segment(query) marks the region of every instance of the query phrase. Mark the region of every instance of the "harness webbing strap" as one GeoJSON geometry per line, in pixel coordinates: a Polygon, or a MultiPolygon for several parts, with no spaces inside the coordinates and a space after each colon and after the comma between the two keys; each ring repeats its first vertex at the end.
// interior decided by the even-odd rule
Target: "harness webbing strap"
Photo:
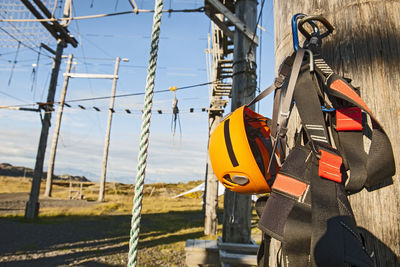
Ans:
{"type": "Polygon", "coordinates": [[[310,141],[315,142],[322,142],[328,144],[330,143],[327,129],[323,114],[321,110],[321,106],[318,94],[315,88],[315,84],[312,79],[312,73],[310,73],[308,65],[304,65],[302,69],[301,75],[299,77],[296,85],[296,89],[294,94],[294,98],[296,102],[297,109],[301,119],[303,127],[310,141]]]}
{"type": "MultiPolygon", "coordinates": [[[[355,223],[354,216],[345,191],[343,184],[330,181],[326,179],[321,179],[316,168],[311,168],[309,174],[311,178],[311,202],[312,218],[311,257],[312,266],[325,266],[329,267],[344,266],[373,266],[373,262],[364,247],[355,223]]],[[[312,165],[318,164],[318,159],[313,156],[312,165]]],[[[336,154],[335,150],[331,149],[331,153],[336,154]]]]}
{"type": "Polygon", "coordinates": [[[309,182],[304,174],[309,166],[310,151],[306,148],[296,147],[291,152],[283,165],[275,182],[270,196],[265,206],[259,222],[259,228],[269,235],[283,242],[282,249],[283,258],[282,261],[283,266],[309,266],[310,262],[309,256],[311,236],[311,199],[309,191],[309,182]]]}
{"type": "Polygon", "coordinates": [[[340,149],[338,150],[342,151],[341,156],[343,157],[348,169],[350,169],[350,176],[347,180],[345,185],[346,191],[350,193],[354,193],[358,192],[363,189],[364,186],[367,179],[367,155],[365,151],[364,152],[363,136],[362,132],[358,131],[341,131],[337,133],[339,141],[340,149]]]}
{"type": "Polygon", "coordinates": [[[292,68],[288,85],[286,91],[284,93],[283,99],[281,96],[281,101],[280,105],[281,109],[277,119],[278,127],[278,135],[281,129],[286,129],[287,121],[290,114],[290,108],[292,103],[293,95],[296,85],[297,79],[299,75],[303,60],[305,51],[305,49],[299,48],[296,54],[292,68]]]}
{"type": "MultiPolygon", "coordinates": [[[[340,99],[344,100],[353,105],[360,108],[364,112],[369,115],[372,121],[372,127],[371,144],[366,159],[366,165],[367,177],[362,179],[366,181],[355,181],[354,176],[351,174],[350,183],[352,179],[358,186],[358,187],[354,186],[349,187],[350,192],[354,193],[362,189],[359,186],[362,185],[368,188],[376,186],[390,179],[395,173],[395,165],[392,147],[389,139],[387,135],[380,124],[376,119],[370,110],[351,86],[343,79],[334,73],[327,81],[327,89],[329,94],[340,99]]],[[[339,136],[343,148],[344,144],[349,145],[350,141],[343,137],[348,136],[340,131],[339,136]]],[[[362,151],[361,150],[353,161],[359,160],[363,159],[362,151]]],[[[358,150],[363,149],[363,146],[359,147],[350,144],[350,148],[358,150]]],[[[350,166],[351,164],[352,156],[346,156],[350,166]]],[[[344,149],[345,154],[351,152],[349,147],[344,149]]],[[[350,171],[354,174],[358,170],[354,169],[350,171]]],[[[362,175],[354,175],[358,177],[362,175]]]]}
{"type": "Polygon", "coordinates": [[[264,90],[249,102],[249,103],[246,105],[250,107],[252,105],[264,98],[274,91],[275,91],[277,87],[276,87],[274,83],[264,90]]]}

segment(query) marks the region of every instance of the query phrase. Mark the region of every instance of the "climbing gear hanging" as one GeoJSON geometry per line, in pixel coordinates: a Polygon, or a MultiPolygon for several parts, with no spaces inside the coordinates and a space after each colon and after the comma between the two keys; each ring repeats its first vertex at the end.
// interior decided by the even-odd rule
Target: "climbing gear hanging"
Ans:
{"type": "Polygon", "coordinates": [[[178,100],[176,96],[176,92],[177,88],[176,86],[168,88],[172,93],[173,91],[174,98],[172,102],[172,115],[171,126],[171,130],[174,138],[176,131],[176,127],[178,121],[178,123],[181,136],[182,134],[181,125],[179,115],[178,100]]]}
{"type": "MultiPolygon", "coordinates": [[[[292,20],[293,44],[295,52],[284,60],[273,84],[247,105],[250,106],[270,93],[275,92],[274,99],[273,116],[268,125],[270,131],[268,136],[273,148],[267,152],[261,151],[264,157],[271,159],[270,155],[277,153],[282,165],[275,178],[266,182],[264,186],[264,192],[272,191],[267,200],[263,199],[264,208],[259,221],[259,227],[264,234],[275,238],[282,242],[279,265],[287,267],[296,266],[374,266],[373,260],[365,248],[365,244],[358,230],[347,195],[356,193],[365,188],[370,191],[389,184],[395,172],[395,167],[392,147],[388,137],[381,125],[359,95],[359,91],[350,84],[350,80],[338,76],[325,61],[319,53],[323,39],[334,31],[333,27],[324,17],[296,14],[292,20]],[[287,122],[295,105],[302,123],[295,133],[295,146],[291,150],[287,145],[287,122]],[[298,44],[297,28],[306,38],[302,47],[298,44]],[[306,30],[305,25],[311,26],[311,33],[306,30]]],[[[255,164],[248,166],[242,165],[255,157],[249,149],[243,150],[244,144],[251,144],[257,136],[250,137],[244,129],[246,105],[236,110],[217,127],[210,137],[210,157],[215,174],[226,187],[233,191],[245,193],[255,193],[256,189],[243,190],[239,186],[242,181],[250,183],[253,179],[262,180],[253,173],[259,169],[255,164]],[[242,173],[246,173],[245,179],[238,179],[237,186],[223,176],[229,173],[231,181],[238,165],[242,173]],[[237,116],[240,123],[230,124],[237,116]],[[236,135],[240,136],[241,143],[237,144],[236,135]]],[[[263,258],[266,254],[264,248],[259,251],[258,260],[260,265],[268,261],[263,258]]]]}
{"type": "MultiPolygon", "coordinates": [[[[321,40],[332,32],[333,28],[326,19],[316,16],[301,15],[298,26],[301,33],[306,37],[305,46],[311,52],[306,54],[295,83],[293,96],[302,124],[296,135],[296,145],[288,154],[272,186],[272,191],[265,205],[258,226],[264,233],[281,241],[283,246],[279,263],[283,266],[374,266],[373,260],[366,250],[355,221],[347,196],[363,189],[373,190],[387,183],[395,173],[395,166],[392,148],[388,137],[380,124],[360,97],[358,90],[351,86],[350,82],[334,73],[318,52],[321,45],[321,40]],[[318,27],[314,27],[312,33],[306,32],[303,26],[306,22],[313,26],[320,22],[327,30],[321,34],[318,27]],[[370,138],[370,147],[364,147],[363,138],[370,138]],[[316,71],[311,71],[312,64],[316,71]]],[[[273,115],[284,120],[277,119],[278,128],[286,128],[279,123],[288,119],[289,113],[281,107],[280,112],[273,115]]],[[[288,102],[293,103],[288,87],[287,91],[280,103],[288,102]]],[[[285,130],[276,135],[277,140],[286,138],[285,130]]],[[[298,37],[294,35],[294,49],[298,44],[298,37]]],[[[296,56],[304,50],[298,46],[296,56]]],[[[293,20],[297,23],[298,13],[293,20]]],[[[296,26],[293,33],[298,31],[296,26]]]]}
{"type": "Polygon", "coordinates": [[[143,192],[145,173],[147,162],[147,151],[149,144],[149,136],[152,102],[154,91],[155,75],[158,51],[158,47],[163,4],[163,0],[156,0],[155,3],[151,40],[151,46],[149,64],[147,72],[145,95],[142,119],[140,144],[139,145],[139,150],[135,188],[135,192],[133,202],[131,226],[129,245],[128,262],[127,266],[136,266],[140,226],[143,192]]]}

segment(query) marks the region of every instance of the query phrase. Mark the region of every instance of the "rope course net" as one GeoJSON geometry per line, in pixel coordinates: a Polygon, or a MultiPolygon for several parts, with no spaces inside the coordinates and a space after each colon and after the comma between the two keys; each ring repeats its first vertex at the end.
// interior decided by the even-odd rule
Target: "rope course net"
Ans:
{"type": "Polygon", "coordinates": [[[158,47],[160,32],[161,21],[163,4],[163,0],[155,0],[155,11],[153,21],[151,40],[151,46],[149,64],[147,72],[146,84],[144,102],[139,149],[138,161],[136,178],[134,199],[133,202],[131,226],[128,259],[128,266],[137,266],[137,256],[140,226],[143,192],[147,155],[147,151],[149,144],[150,123],[153,97],[154,93],[155,74],[158,52],[158,47]]]}
{"type": "MultiPolygon", "coordinates": [[[[0,21],[0,47],[13,48],[17,48],[21,42],[26,46],[35,47],[39,47],[41,43],[49,44],[49,42],[54,40],[42,24],[36,21],[11,22],[9,21],[0,21]]],[[[0,0],[0,19],[36,19],[20,0],[0,0]]],[[[56,9],[57,0],[43,0],[43,4],[51,11],[56,9]]]]}

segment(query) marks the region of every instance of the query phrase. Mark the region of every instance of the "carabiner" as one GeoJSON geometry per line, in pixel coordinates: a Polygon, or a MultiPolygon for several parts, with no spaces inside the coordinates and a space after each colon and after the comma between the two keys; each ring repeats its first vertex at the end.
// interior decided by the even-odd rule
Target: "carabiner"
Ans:
{"type": "Polygon", "coordinates": [[[293,16],[291,21],[292,31],[293,47],[296,53],[299,47],[298,32],[297,25],[297,21],[299,18],[303,18],[307,16],[306,15],[302,13],[298,13],[293,16]]]}

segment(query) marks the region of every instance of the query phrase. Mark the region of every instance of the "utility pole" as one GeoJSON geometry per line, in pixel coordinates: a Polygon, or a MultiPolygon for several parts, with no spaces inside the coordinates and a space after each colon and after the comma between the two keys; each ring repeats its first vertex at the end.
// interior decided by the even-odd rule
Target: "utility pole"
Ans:
{"type": "MultiPolygon", "coordinates": [[[[256,36],[250,39],[235,27],[234,40],[233,69],[233,80],[231,110],[232,111],[249,102],[255,95],[257,83],[256,82],[256,61],[255,57],[256,51],[256,44],[252,41],[256,36]]],[[[251,239],[251,196],[242,194],[235,193],[229,190],[225,190],[223,225],[223,231],[222,238],[223,242],[240,243],[250,243],[251,239]]],[[[257,4],[257,0],[237,0],[235,6],[235,13],[238,19],[245,23],[247,29],[256,30],[257,4]]]]}
{"type": "MultiPolygon", "coordinates": [[[[43,173],[43,166],[47,144],[48,132],[50,125],[51,115],[57,83],[59,69],[60,67],[63,49],[69,42],[73,47],[77,47],[78,43],[74,37],[70,35],[66,27],[59,24],[58,21],[52,21],[51,24],[45,21],[39,21],[57,41],[57,46],[55,58],[53,64],[52,72],[47,100],[46,104],[41,106],[45,109],[45,114],[42,120],[42,127],[36,160],[29,200],[26,205],[25,217],[29,219],[37,218],[39,210],[39,204],[38,200],[39,198],[41,178],[43,173]]],[[[20,0],[26,7],[36,18],[41,20],[44,19],[43,15],[49,19],[53,17],[52,13],[48,10],[43,2],[39,0],[33,0],[33,4],[30,0],[20,0]]]]}
{"type": "Polygon", "coordinates": [[[47,197],[51,197],[52,189],[52,182],[54,171],[54,164],[55,160],[58,141],[61,124],[66,94],[69,80],[69,73],[71,69],[72,62],[73,56],[71,53],[68,58],[67,66],[62,90],[61,95],[58,114],[56,124],[54,131],[53,136],[51,151],[49,161],[49,165],[47,174],[45,194],[43,194],[47,197]]]}
{"type": "MultiPolygon", "coordinates": [[[[256,73],[255,48],[258,43],[258,38],[253,31],[256,30],[257,4],[257,0],[237,0],[239,1],[227,0],[222,1],[216,0],[205,0],[205,13],[218,27],[220,31],[216,36],[221,36],[219,41],[213,46],[213,55],[220,53],[215,51],[221,45],[223,57],[216,57],[218,78],[219,76],[222,81],[213,87],[213,96],[227,96],[232,97],[232,102],[231,107],[232,111],[241,106],[247,103],[255,96],[256,86],[256,73]],[[233,60],[224,57],[233,52],[233,60]],[[233,45],[233,50],[228,47],[229,45],[233,45]],[[226,83],[230,79],[232,84],[226,83]]],[[[251,237],[251,197],[247,195],[240,195],[225,189],[224,207],[223,232],[222,241],[233,243],[250,243],[251,237]]],[[[212,209],[216,210],[215,205],[214,189],[211,193],[206,191],[207,197],[210,194],[209,203],[205,205],[211,210],[206,216],[205,230],[214,229],[211,224],[212,220],[216,223],[212,209]]],[[[207,176],[207,190],[210,182],[207,176]]],[[[226,105],[219,104],[219,108],[226,105]]]]}
{"type": "MultiPolygon", "coordinates": [[[[398,266],[398,261],[395,257],[400,255],[400,203],[399,199],[400,191],[399,175],[400,135],[399,113],[400,107],[400,84],[400,67],[398,63],[400,59],[400,36],[397,31],[400,27],[400,3],[396,1],[388,1],[382,0],[374,1],[330,0],[308,1],[306,5],[301,1],[290,0],[286,1],[274,0],[275,48],[275,64],[277,68],[284,58],[293,52],[291,34],[290,20],[293,15],[300,12],[311,15],[322,15],[335,27],[335,31],[330,37],[323,40],[321,54],[325,60],[338,74],[351,78],[355,87],[360,87],[361,96],[376,117],[382,124],[392,143],[396,162],[397,173],[393,178],[394,184],[371,192],[364,190],[349,197],[358,226],[361,228],[368,252],[374,251],[376,266],[398,266]]],[[[293,129],[296,122],[288,126],[293,129]]]]}
{"type": "Polygon", "coordinates": [[[103,157],[102,171],[100,185],[98,201],[100,202],[104,201],[105,186],[107,169],[108,154],[110,141],[111,126],[113,113],[114,113],[114,107],[116,88],[118,76],[119,66],[121,58],[119,57],[116,58],[115,66],[113,82],[112,87],[110,103],[106,133],[104,150],[103,157]]]}
{"type": "Polygon", "coordinates": [[[57,83],[58,75],[60,67],[63,49],[65,44],[64,41],[59,39],[58,41],[55,58],[54,57],[51,77],[47,99],[47,103],[40,108],[44,108],[44,117],[42,120],[42,126],[36,160],[32,181],[31,190],[29,200],[26,205],[25,217],[30,219],[37,218],[39,210],[39,204],[38,200],[40,191],[40,185],[43,171],[43,167],[47,143],[48,133],[50,127],[51,119],[51,115],[53,107],[54,100],[57,83]]]}

